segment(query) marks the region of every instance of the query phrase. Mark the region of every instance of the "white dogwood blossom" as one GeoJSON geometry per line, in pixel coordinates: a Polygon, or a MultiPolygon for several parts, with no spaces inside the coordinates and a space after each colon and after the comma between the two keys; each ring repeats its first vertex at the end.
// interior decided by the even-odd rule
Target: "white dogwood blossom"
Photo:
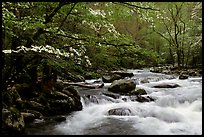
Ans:
{"type": "Polygon", "coordinates": [[[40,52],[45,52],[56,55],[57,58],[60,58],[61,56],[69,58],[73,58],[76,62],[78,64],[82,64],[82,61],[84,58],[86,65],[91,66],[91,63],[88,57],[89,56],[84,56],[83,58],[83,53],[84,55],[86,50],[84,46],[81,46],[80,49],[76,49],[72,47],[69,47],[69,51],[67,52],[63,50],[61,50],[57,48],[53,47],[49,45],[43,46],[36,46],[32,45],[31,48],[28,48],[24,46],[17,47],[17,50],[2,50],[3,53],[7,54],[23,52],[25,53],[29,51],[37,52],[42,53],[40,52]]]}
{"type": "Polygon", "coordinates": [[[97,16],[98,15],[103,17],[104,19],[106,15],[107,14],[103,11],[105,10],[94,10],[90,8],[89,7],[89,12],[93,15],[97,16]]]}

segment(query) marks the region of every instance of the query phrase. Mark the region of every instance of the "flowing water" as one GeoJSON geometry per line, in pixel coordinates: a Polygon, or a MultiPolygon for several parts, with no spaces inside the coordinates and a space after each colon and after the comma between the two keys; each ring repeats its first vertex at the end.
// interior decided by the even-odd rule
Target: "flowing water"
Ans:
{"type": "MultiPolygon", "coordinates": [[[[112,83],[105,83],[104,89],[78,89],[81,95],[88,94],[93,94],[92,99],[88,98],[85,96],[81,98],[83,109],[72,113],[66,117],[66,121],[60,123],[50,124],[43,127],[38,127],[27,133],[32,134],[67,135],[201,135],[202,133],[202,77],[190,77],[184,80],[180,80],[175,76],[150,72],[144,69],[145,70],[128,70],[128,72],[133,72],[134,76],[131,78],[137,83],[136,87],[144,88],[149,96],[154,99],[154,101],[141,103],[136,101],[131,101],[128,96],[121,96],[116,99],[98,93],[103,92],[107,92],[107,87],[112,83]],[[108,111],[112,109],[116,109],[118,108],[125,108],[129,110],[128,115],[109,115],[108,111]],[[180,85],[180,87],[174,88],[152,88],[154,86],[162,83],[174,83],[180,85]],[[142,83],[140,82],[145,79],[149,81],[146,83],[142,83]]],[[[87,80],[88,83],[91,83],[95,80],[87,80]]]]}

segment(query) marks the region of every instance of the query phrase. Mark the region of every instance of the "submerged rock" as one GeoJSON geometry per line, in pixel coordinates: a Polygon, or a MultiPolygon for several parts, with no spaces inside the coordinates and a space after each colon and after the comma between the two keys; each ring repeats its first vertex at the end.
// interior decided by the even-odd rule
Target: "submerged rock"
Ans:
{"type": "Polygon", "coordinates": [[[180,87],[180,85],[173,83],[161,83],[161,84],[153,86],[155,88],[175,88],[180,87]]]}
{"type": "Polygon", "coordinates": [[[110,109],[108,112],[108,115],[116,115],[123,116],[127,116],[131,115],[131,110],[128,108],[123,107],[121,108],[110,109]]]}
{"type": "Polygon", "coordinates": [[[154,99],[149,96],[133,95],[131,96],[123,97],[122,99],[123,101],[127,101],[128,99],[132,101],[137,101],[141,103],[146,102],[154,101],[154,99]]]}
{"type": "Polygon", "coordinates": [[[117,99],[121,96],[120,95],[115,93],[109,92],[103,92],[103,94],[112,98],[117,99]]]}

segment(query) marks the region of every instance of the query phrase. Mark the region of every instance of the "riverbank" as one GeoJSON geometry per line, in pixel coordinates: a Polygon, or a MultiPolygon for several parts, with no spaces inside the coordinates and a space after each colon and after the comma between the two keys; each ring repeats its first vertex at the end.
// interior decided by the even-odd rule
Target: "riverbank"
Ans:
{"type": "Polygon", "coordinates": [[[164,66],[160,67],[152,67],[150,68],[150,72],[159,73],[174,75],[181,76],[179,75],[193,76],[197,76],[201,77],[202,75],[202,66],[193,67],[183,68],[178,69],[178,67],[168,66],[164,66]]]}
{"type": "MultiPolygon", "coordinates": [[[[47,83],[41,81],[35,85],[30,85],[26,83],[20,84],[15,84],[7,90],[10,92],[3,92],[3,107],[2,111],[3,117],[3,124],[2,129],[4,130],[4,134],[21,134],[24,132],[24,128],[31,123],[32,124],[37,118],[39,122],[45,119],[45,117],[54,116],[52,122],[54,123],[61,122],[67,119],[62,115],[66,115],[75,111],[82,111],[82,103],[80,99],[81,97],[78,90],[76,90],[73,86],[67,85],[63,82],[59,82],[47,81],[47,83]]],[[[178,70],[169,66],[162,67],[158,67],[150,68],[150,72],[157,73],[169,74],[173,75],[182,76],[182,79],[186,79],[190,76],[197,77],[202,76],[202,69],[198,68],[195,68],[178,70]]],[[[105,80],[111,82],[118,79],[125,78],[121,76],[125,76],[125,77],[129,75],[131,77],[135,75],[128,73],[124,73],[125,69],[122,71],[111,71],[102,73],[101,70],[97,77],[100,75],[103,81],[100,82],[105,82],[105,80]]],[[[88,86],[84,84],[84,88],[91,89],[88,87],[93,87],[93,89],[102,87],[104,86],[88,86]]],[[[134,98],[138,101],[141,100],[145,100],[145,98],[140,99],[139,97],[134,98]]],[[[110,94],[107,96],[111,97],[115,96],[114,94],[110,94]]],[[[91,76],[87,79],[92,79],[93,77],[91,76]]],[[[91,73],[95,75],[96,71],[91,73]]],[[[85,77],[80,79],[85,80],[85,77]]],[[[83,85],[78,83],[77,85],[83,85]]],[[[140,82],[144,82],[144,80],[140,82]]]]}
{"type": "MultiPolygon", "coordinates": [[[[150,72],[146,70],[127,70],[135,75],[129,79],[135,81],[137,88],[141,88],[145,90],[147,94],[141,95],[141,97],[150,97],[154,100],[140,102],[135,95],[121,95],[117,93],[110,93],[107,88],[110,87],[111,83],[105,83],[104,88],[94,89],[90,89],[82,87],[77,88],[82,98],[81,99],[84,108],[80,111],[74,112],[66,116],[66,121],[45,125],[42,127],[29,128],[26,130],[28,134],[43,135],[47,134],[48,135],[160,135],[164,134],[173,135],[199,135],[202,130],[202,77],[190,77],[186,80],[178,79],[175,77],[170,75],[150,72]],[[149,81],[144,82],[145,78],[149,81]]],[[[84,83],[96,85],[103,81],[101,79],[97,79],[93,80],[86,80],[84,83]]]]}

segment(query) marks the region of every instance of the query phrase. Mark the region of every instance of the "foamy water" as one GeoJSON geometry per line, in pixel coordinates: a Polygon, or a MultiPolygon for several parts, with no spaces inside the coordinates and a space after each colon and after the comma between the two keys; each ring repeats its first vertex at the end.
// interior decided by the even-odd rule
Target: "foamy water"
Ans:
{"type": "MultiPolygon", "coordinates": [[[[101,100],[100,103],[93,103],[85,104],[83,98],[81,98],[83,105],[82,111],[73,112],[71,115],[67,116],[67,120],[64,122],[55,126],[53,130],[60,134],[69,135],[75,134],[88,135],[94,134],[97,135],[201,135],[202,133],[202,77],[191,78],[184,80],[179,80],[177,77],[173,78],[170,76],[162,74],[151,73],[151,72],[140,70],[129,70],[136,75],[132,79],[136,78],[140,80],[145,77],[140,74],[144,74],[147,78],[148,76],[150,82],[142,84],[137,85],[137,86],[145,89],[149,96],[155,99],[155,101],[149,102],[145,102],[141,103],[136,101],[127,100],[126,102],[120,98],[115,100],[114,102],[106,100],[101,100]],[[130,115],[126,116],[108,115],[108,110],[116,108],[123,108],[127,108],[131,111],[130,115]],[[152,87],[161,83],[173,83],[178,84],[182,87],[172,88],[154,88],[152,87]]],[[[111,84],[106,84],[107,86],[111,84]]]]}

